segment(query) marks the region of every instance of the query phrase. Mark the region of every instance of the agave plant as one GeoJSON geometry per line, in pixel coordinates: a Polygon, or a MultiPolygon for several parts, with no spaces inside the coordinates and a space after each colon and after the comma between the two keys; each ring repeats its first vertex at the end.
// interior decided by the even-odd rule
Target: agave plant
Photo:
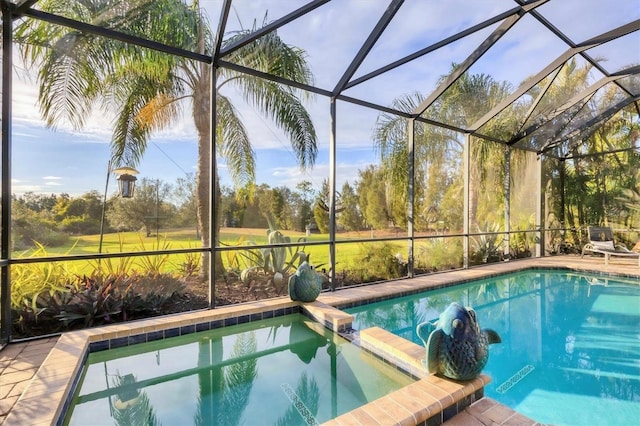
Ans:
{"type": "MultiPolygon", "coordinates": [[[[276,288],[283,288],[286,283],[287,276],[291,274],[303,261],[308,260],[308,256],[304,252],[306,240],[305,236],[298,238],[297,244],[291,245],[291,238],[285,235],[279,230],[270,225],[270,227],[267,231],[268,244],[270,247],[257,250],[246,250],[241,253],[250,266],[242,270],[240,274],[241,280],[247,285],[252,279],[261,274],[267,275],[272,281],[276,288]]],[[[255,242],[249,242],[249,244],[255,245],[255,242]]]]}
{"type": "MultiPolygon", "coordinates": [[[[502,245],[504,241],[504,237],[498,233],[500,230],[500,224],[494,223],[494,224],[485,226],[489,233],[479,235],[471,239],[472,247],[473,257],[482,263],[494,261],[500,258],[502,251],[502,245]]],[[[482,232],[479,228],[477,232],[482,232]]]]}

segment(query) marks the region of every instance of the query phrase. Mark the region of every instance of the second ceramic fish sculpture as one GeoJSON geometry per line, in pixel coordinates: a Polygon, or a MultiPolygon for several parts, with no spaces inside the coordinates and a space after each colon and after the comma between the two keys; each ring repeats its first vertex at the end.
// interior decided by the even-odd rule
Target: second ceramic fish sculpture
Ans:
{"type": "Polygon", "coordinates": [[[312,266],[307,261],[303,261],[299,266],[294,274],[290,277],[288,282],[289,296],[293,301],[310,302],[314,301],[318,296],[322,287],[322,282],[321,278],[312,266]]]}
{"type": "Polygon", "coordinates": [[[424,343],[426,350],[426,366],[428,373],[437,374],[456,380],[470,380],[478,376],[488,361],[489,352],[488,345],[501,342],[500,336],[492,329],[480,329],[475,312],[472,308],[466,308],[457,303],[453,303],[441,314],[436,322],[425,322],[417,325],[417,334],[424,343]]]}

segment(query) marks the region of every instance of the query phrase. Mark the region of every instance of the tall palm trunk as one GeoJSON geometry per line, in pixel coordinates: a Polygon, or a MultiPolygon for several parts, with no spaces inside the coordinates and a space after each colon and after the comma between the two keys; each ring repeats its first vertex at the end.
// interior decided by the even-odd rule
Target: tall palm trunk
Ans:
{"type": "Polygon", "coordinates": [[[476,169],[474,165],[470,164],[469,167],[470,169],[467,173],[469,174],[468,187],[468,214],[469,232],[477,232],[479,229],[477,222],[478,196],[478,191],[480,187],[480,173],[476,169]]]}
{"type": "MultiPolygon", "coordinates": [[[[212,162],[216,161],[216,150],[211,148],[211,126],[213,122],[212,117],[213,112],[211,106],[211,66],[206,64],[200,64],[200,76],[195,86],[193,108],[193,117],[198,136],[198,163],[196,179],[197,218],[202,247],[217,246],[218,240],[211,244],[210,237],[210,225],[216,227],[216,239],[219,234],[220,210],[215,208],[220,204],[221,196],[216,167],[216,174],[213,182],[214,188],[214,195],[210,192],[211,170],[212,162]],[[210,224],[211,208],[214,209],[215,216],[210,224]]],[[[208,278],[210,255],[204,251],[201,258],[200,277],[204,279],[208,278]]],[[[216,256],[216,271],[220,274],[224,270],[220,256],[216,256]]]]}

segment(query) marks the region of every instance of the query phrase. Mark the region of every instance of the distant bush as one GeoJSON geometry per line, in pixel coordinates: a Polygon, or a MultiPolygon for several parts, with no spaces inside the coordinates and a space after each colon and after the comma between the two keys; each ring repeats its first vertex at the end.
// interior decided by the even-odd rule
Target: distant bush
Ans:
{"type": "Polygon", "coordinates": [[[418,244],[415,257],[415,269],[427,272],[433,272],[454,269],[462,267],[462,259],[463,255],[462,242],[460,238],[446,238],[436,238],[427,240],[418,244]]]}
{"type": "Polygon", "coordinates": [[[100,231],[100,221],[84,217],[67,217],[62,220],[59,224],[59,228],[63,231],[70,234],[75,235],[81,235],[98,234],[100,231]]]}
{"type": "Polygon", "coordinates": [[[354,278],[360,275],[360,283],[392,279],[401,277],[406,275],[405,263],[397,256],[398,250],[398,245],[387,242],[382,243],[364,244],[359,245],[358,253],[356,257],[357,262],[353,262],[347,270],[347,273],[354,278]]]}
{"type": "Polygon", "coordinates": [[[70,236],[64,232],[58,231],[54,225],[42,220],[36,215],[32,215],[32,217],[15,220],[12,224],[12,241],[14,250],[24,250],[32,248],[36,243],[46,247],[53,247],[62,246],[68,244],[70,240],[70,236]]]}

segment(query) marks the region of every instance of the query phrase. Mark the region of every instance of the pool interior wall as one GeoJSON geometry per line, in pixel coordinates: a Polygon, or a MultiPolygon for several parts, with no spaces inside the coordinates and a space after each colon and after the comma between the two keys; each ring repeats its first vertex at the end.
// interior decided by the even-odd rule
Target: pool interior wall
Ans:
{"type": "Polygon", "coordinates": [[[152,418],[163,424],[189,424],[197,420],[206,424],[320,424],[413,383],[414,379],[302,314],[292,314],[267,319],[103,351],[90,353],[85,365],[82,378],[67,417],[68,424],[83,425],[124,420],[133,424],[152,418]],[[255,413],[260,413],[259,422],[255,413]]]}
{"type": "MultiPolygon", "coordinates": [[[[360,303],[414,293],[524,269],[553,267],[616,275],[637,278],[636,268],[613,264],[593,267],[593,262],[573,261],[574,265],[562,258],[544,258],[525,261],[500,263],[477,268],[432,275],[321,294],[317,302],[302,305],[285,298],[274,299],[198,312],[170,316],[67,333],[62,335],[3,424],[8,426],[28,424],[59,424],[67,408],[89,351],[153,339],[205,330],[209,327],[231,325],[277,315],[300,312],[320,322],[335,332],[345,333],[350,327],[350,315],[331,307],[360,303]]],[[[362,346],[421,380],[393,394],[346,414],[349,419],[372,417],[385,424],[440,424],[483,396],[483,386],[491,380],[484,374],[474,381],[461,383],[425,375],[419,359],[424,358],[424,348],[402,339],[380,329],[361,330],[358,337],[362,346]]]]}

